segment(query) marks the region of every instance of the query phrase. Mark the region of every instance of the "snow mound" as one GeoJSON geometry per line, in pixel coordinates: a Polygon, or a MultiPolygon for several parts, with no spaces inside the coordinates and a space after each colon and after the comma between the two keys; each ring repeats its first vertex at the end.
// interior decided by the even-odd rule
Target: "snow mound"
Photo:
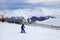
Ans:
{"type": "Polygon", "coordinates": [[[60,18],[56,18],[54,19],[50,18],[50,19],[39,22],[40,21],[36,21],[36,23],[47,24],[56,26],[60,26],[60,18]]]}

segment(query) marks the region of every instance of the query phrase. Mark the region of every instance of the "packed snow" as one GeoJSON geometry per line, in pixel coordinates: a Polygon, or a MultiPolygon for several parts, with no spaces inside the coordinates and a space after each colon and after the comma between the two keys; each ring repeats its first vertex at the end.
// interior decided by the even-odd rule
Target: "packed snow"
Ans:
{"type": "Polygon", "coordinates": [[[0,40],[60,40],[60,30],[59,30],[48,28],[37,26],[33,26],[25,25],[26,28],[25,29],[26,33],[20,33],[21,29],[20,30],[21,25],[19,24],[14,24],[13,22],[13,24],[5,22],[1,23],[3,22],[0,22],[0,40]]]}

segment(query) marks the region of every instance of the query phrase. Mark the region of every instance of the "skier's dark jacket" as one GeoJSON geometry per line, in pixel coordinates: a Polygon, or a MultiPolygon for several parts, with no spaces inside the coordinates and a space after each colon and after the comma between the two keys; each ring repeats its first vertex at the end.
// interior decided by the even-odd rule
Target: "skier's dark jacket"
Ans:
{"type": "Polygon", "coordinates": [[[24,24],[22,24],[21,29],[22,30],[24,30],[25,26],[24,28],[24,24]]]}

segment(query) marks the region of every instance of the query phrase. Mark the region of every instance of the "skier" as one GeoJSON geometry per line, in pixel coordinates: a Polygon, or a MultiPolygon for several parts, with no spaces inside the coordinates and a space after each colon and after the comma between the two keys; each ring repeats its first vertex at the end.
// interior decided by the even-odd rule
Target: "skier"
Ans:
{"type": "Polygon", "coordinates": [[[22,24],[21,29],[21,33],[25,33],[25,29],[23,28],[25,28],[24,24],[22,24]]]}
{"type": "Polygon", "coordinates": [[[29,24],[29,19],[27,19],[27,20],[29,24]]]}

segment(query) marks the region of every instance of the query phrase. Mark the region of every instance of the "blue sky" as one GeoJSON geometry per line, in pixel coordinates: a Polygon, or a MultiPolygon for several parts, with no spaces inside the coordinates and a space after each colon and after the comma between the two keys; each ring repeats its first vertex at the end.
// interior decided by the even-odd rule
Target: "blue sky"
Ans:
{"type": "Polygon", "coordinates": [[[41,7],[54,8],[60,8],[60,1],[58,0],[0,0],[0,9],[12,9],[25,8],[30,8],[41,7]]]}

